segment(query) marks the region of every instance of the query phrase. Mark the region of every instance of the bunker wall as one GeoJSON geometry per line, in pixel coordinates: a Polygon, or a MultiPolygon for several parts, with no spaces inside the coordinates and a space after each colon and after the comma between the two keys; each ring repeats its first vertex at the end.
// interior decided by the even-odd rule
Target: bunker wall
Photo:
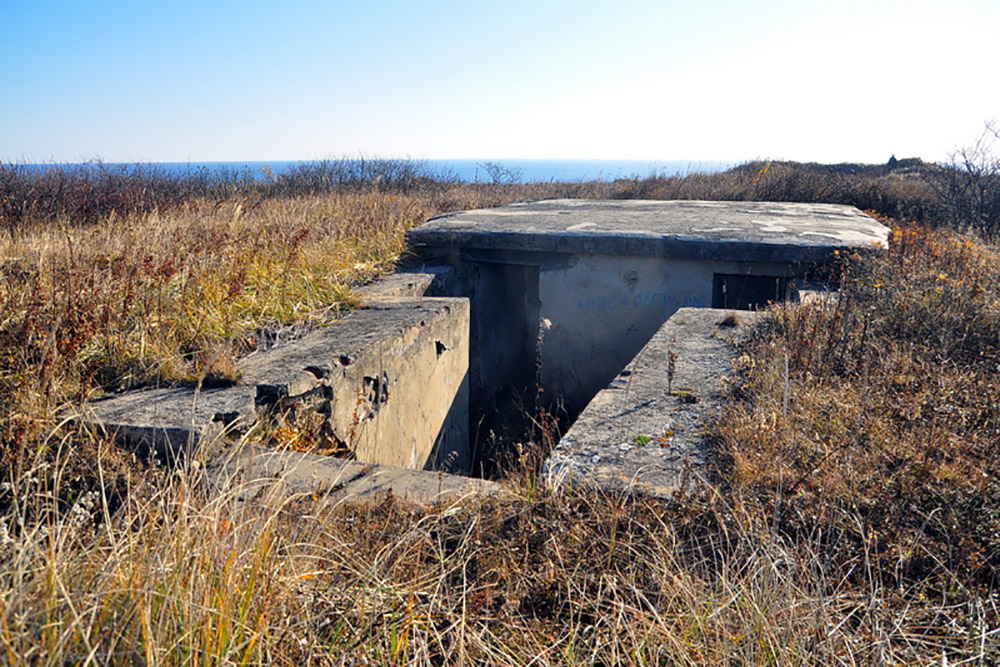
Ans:
{"type": "Polygon", "coordinates": [[[205,451],[219,449],[257,425],[278,430],[292,446],[332,447],[362,462],[416,469],[467,470],[469,463],[468,412],[469,391],[468,368],[469,305],[467,299],[449,298],[384,298],[294,340],[239,361],[241,381],[233,386],[212,388],[186,387],[156,388],[122,394],[88,404],[78,421],[117,437],[139,451],[174,460],[198,445],[205,451]],[[297,446],[296,433],[305,435],[297,446]]]}
{"type": "Polygon", "coordinates": [[[470,297],[472,313],[470,365],[474,397],[486,398],[511,385],[533,395],[538,387],[543,397],[558,397],[562,408],[571,416],[578,414],[597,391],[609,382],[642,348],[669,317],[681,308],[744,307],[749,303],[759,307],[786,299],[790,288],[808,267],[779,262],[569,253],[473,250],[461,253],[453,288],[470,297]],[[745,292],[747,277],[759,278],[753,301],[745,292]]]}

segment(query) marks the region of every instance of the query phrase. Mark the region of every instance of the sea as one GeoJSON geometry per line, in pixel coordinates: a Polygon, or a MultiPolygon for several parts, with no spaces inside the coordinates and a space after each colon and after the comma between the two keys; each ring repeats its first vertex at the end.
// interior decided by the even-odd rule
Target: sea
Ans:
{"type": "MultiPolygon", "coordinates": [[[[414,159],[406,158],[400,161],[413,163],[424,175],[472,183],[497,181],[514,183],[611,181],[622,178],[643,178],[653,176],[683,176],[694,173],[715,173],[735,166],[737,162],[664,160],[607,160],[481,159],[414,159]]],[[[140,163],[54,163],[25,165],[38,169],[97,166],[112,168],[151,167],[173,175],[182,176],[189,173],[207,172],[211,174],[245,174],[262,179],[285,172],[297,165],[324,162],[324,160],[285,161],[269,161],[148,162],[140,163]]],[[[326,160],[333,163],[343,160],[356,161],[362,159],[348,157],[326,160]]],[[[371,162],[378,162],[381,158],[371,158],[371,162]]]]}

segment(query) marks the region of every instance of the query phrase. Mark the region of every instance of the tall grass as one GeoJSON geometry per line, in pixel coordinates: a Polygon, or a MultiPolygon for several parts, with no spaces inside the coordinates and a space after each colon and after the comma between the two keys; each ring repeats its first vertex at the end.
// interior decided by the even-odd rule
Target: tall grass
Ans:
{"type": "MultiPolygon", "coordinates": [[[[853,188],[761,165],[703,180],[639,179],[587,184],[467,185],[414,178],[324,181],[326,171],[300,174],[303,191],[198,193],[135,208],[115,205],[89,218],[67,203],[10,221],[0,247],[0,654],[10,664],[452,664],[724,664],[992,663],[1000,660],[998,463],[997,365],[1000,361],[998,251],[950,233],[898,226],[887,257],[844,258],[839,299],[771,313],[734,368],[733,407],[714,430],[717,476],[666,501],[537,489],[530,474],[515,476],[504,496],[422,508],[395,501],[347,505],[269,491],[249,496],[237,479],[219,481],[197,466],[169,472],[137,459],[100,437],[58,423],[59,405],[138,384],[233,378],[236,357],[268,343],[282,328],[321,319],[354,305],[351,288],[391,269],[403,250],[403,231],[436,213],[540,196],[830,197],[853,188]]],[[[879,196],[896,212],[919,208],[889,188],[879,196]]],[[[902,193],[925,193],[903,178],[902,193]]]]}
{"type": "Polygon", "coordinates": [[[67,224],[74,227],[97,223],[113,215],[119,218],[135,214],[163,213],[198,200],[218,205],[240,201],[251,207],[266,201],[377,192],[382,194],[415,195],[421,199],[453,203],[438,208],[445,212],[460,204],[471,207],[490,206],[519,199],[546,196],[578,196],[591,190],[593,184],[574,183],[550,184],[461,183],[452,174],[435,172],[424,163],[409,160],[346,158],[295,163],[279,174],[267,169],[198,167],[179,172],[154,164],[106,164],[100,161],[76,165],[0,164],[0,230],[14,236],[44,223],[67,224]]]}
{"type": "Polygon", "coordinates": [[[994,662],[1000,654],[1000,575],[1000,395],[997,382],[1000,353],[1000,252],[961,236],[914,227],[896,227],[888,255],[845,258],[839,296],[834,299],[774,310],[741,357],[742,380],[737,386],[738,399],[717,427],[726,465],[719,472],[727,487],[755,508],[775,532],[796,541],[823,534],[819,549],[829,569],[842,573],[844,585],[886,605],[904,605],[908,612],[900,625],[929,646],[963,635],[981,643],[978,659],[994,662]]]}
{"type": "MultiPolygon", "coordinates": [[[[831,549],[851,547],[849,537],[817,530],[791,539],[739,503],[710,492],[689,495],[681,502],[663,503],[622,496],[565,495],[466,500],[451,507],[417,508],[388,499],[379,504],[316,505],[311,498],[264,494],[247,503],[238,487],[209,493],[198,471],[186,470],[171,476],[154,470],[132,487],[112,517],[100,489],[8,538],[0,585],[6,592],[0,614],[0,644],[10,663],[329,664],[695,664],[905,663],[960,656],[995,657],[993,638],[985,631],[995,608],[923,603],[862,574],[876,547],[863,547],[849,564],[827,560],[831,549]]],[[[57,476],[41,472],[33,489],[21,489],[21,507],[50,508],[57,476]]]]}

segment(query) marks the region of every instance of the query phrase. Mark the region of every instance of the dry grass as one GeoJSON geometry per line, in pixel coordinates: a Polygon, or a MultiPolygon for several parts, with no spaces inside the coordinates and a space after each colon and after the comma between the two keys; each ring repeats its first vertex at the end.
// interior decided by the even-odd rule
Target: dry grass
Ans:
{"type": "MultiPolygon", "coordinates": [[[[820,521],[811,532],[789,536],[759,510],[707,491],[670,503],[578,494],[467,501],[449,507],[417,508],[390,500],[374,505],[322,505],[307,497],[262,496],[246,503],[237,489],[210,492],[197,471],[148,471],[129,491],[112,516],[101,488],[80,496],[68,511],[54,511],[60,475],[47,468],[18,488],[19,508],[7,517],[39,512],[6,540],[0,587],[5,592],[0,617],[0,642],[11,663],[92,663],[387,664],[789,664],[926,663],[942,657],[996,660],[995,609],[990,597],[939,600],[932,591],[899,590],[881,580],[874,545],[857,548],[852,537],[820,521]],[[830,559],[831,553],[856,549],[849,560],[830,559]]],[[[114,458],[111,444],[99,444],[99,455],[114,458]]]]}
{"type": "Polygon", "coordinates": [[[824,534],[823,557],[831,568],[845,573],[845,584],[887,604],[906,605],[910,615],[900,619],[903,629],[928,641],[952,627],[980,637],[995,661],[1000,641],[997,603],[1000,586],[1000,388],[1000,252],[960,236],[916,227],[896,227],[888,255],[844,258],[841,292],[835,299],[775,310],[742,357],[744,378],[737,388],[739,399],[718,427],[721,447],[730,462],[721,472],[730,491],[760,512],[777,532],[797,541],[804,536],[824,534]]]}
{"type": "Polygon", "coordinates": [[[994,663],[1000,659],[997,579],[1000,539],[997,366],[1000,362],[1000,258],[995,250],[948,234],[900,227],[887,258],[844,258],[842,297],[826,305],[776,311],[744,354],[734,408],[717,428],[717,444],[723,463],[717,480],[668,503],[623,496],[551,495],[523,475],[512,496],[423,509],[396,502],[338,506],[302,496],[261,495],[248,502],[236,486],[219,490],[196,468],[168,472],[134,459],[97,436],[61,428],[54,417],[59,406],[103,391],[142,383],[224,379],[233,375],[233,360],[284,326],[352,307],[351,287],[393,267],[406,228],[438,212],[540,196],[615,196],[628,183],[525,186],[428,184],[407,193],[374,186],[280,196],[194,199],[150,213],[105,216],[81,226],[64,217],[18,228],[0,247],[0,442],[4,459],[0,498],[0,654],[10,664],[452,664],[724,664],[994,663]]]}
{"type": "MultiPolygon", "coordinates": [[[[828,538],[818,533],[792,542],[749,513],[713,495],[687,498],[683,504],[662,504],[621,497],[547,496],[518,500],[469,501],[450,507],[419,509],[389,501],[377,505],[317,506],[308,498],[263,497],[252,503],[240,502],[237,491],[209,494],[193,470],[170,476],[155,471],[134,487],[113,517],[106,517],[103,493],[81,496],[70,511],[35,522],[8,545],[3,571],[2,644],[11,663],[94,662],[289,664],[396,663],[595,664],[759,664],[907,662],[977,647],[974,631],[924,618],[872,585],[854,585],[849,569],[827,562],[828,538]]],[[[21,493],[22,503],[50,507],[53,477],[46,475],[21,493]]]]}

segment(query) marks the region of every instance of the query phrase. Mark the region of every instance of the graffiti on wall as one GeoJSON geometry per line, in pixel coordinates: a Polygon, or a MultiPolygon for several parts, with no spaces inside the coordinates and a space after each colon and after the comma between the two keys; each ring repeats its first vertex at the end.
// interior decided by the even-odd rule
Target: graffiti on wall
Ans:
{"type": "Polygon", "coordinates": [[[706,297],[692,296],[679,297],[672,294],[661,292],[645,292],[632,295],[613,295],[585,297],[578,300],[578,310],[586,312],[601,312],[647,310],[657,310],[664,313],[671,313],[681,307],[706,307],[706,297]]]}

